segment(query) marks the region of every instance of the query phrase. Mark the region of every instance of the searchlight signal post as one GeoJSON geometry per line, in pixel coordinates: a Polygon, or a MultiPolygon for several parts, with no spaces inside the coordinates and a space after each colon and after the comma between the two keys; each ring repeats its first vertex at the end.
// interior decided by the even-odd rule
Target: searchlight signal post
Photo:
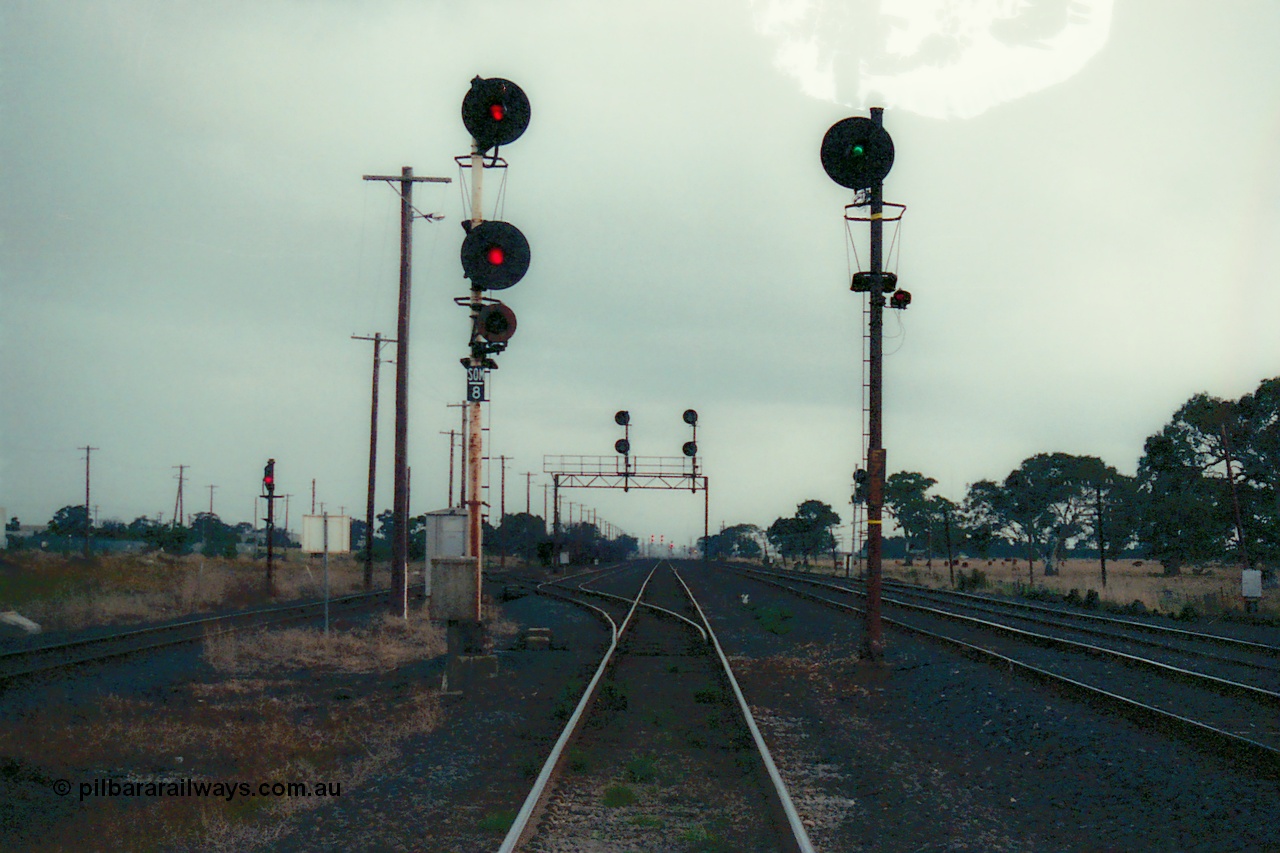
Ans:
{"type": "MultiPolygon", "coordinates": [[[[905,309],[912,299],[908,292],[896,289],[897,275],[883,271],[883,229],[884,217],[883,182],[894,162],[894,147],[891,137],[883,128],[883,108],[872,107],[870,118],[854,117],[841,120],[828,129],[821,144],[820,157],[823,168],[834,182],[855,192],[854,202],[845,207],[845,221],[867,221],[870,227],[869,270],[854,272],[850,290],[869,294],[868,322],[866,472],[855,479],[860,494],[864,484],[867,509],[867,564],[865,633],[862,648],[863,659],[874,661],[883,660],[884,642],[881,615],[882,571],[882,523],[886,459],[882,433],[883,341],[883,313],[888,293],[890,308],[905,309]],[[870,208],[866,216],[850,212],[862,207],[870,208]]],[[[900,211],[890,219],[900,218],[904,205],[889,205],[900,211]]]]}
{"type": "Polygon", "coordinates": [[[464,645],[482,642],[481,581],[483,562],[481,482],[482,478],[483,440],[480,405],[486,400],[486,380],[488,372],[498,367],[492,356],[504,351],[517,326],[514,312],[499,300],[486,296],[484,291],[503,290],[519,282],[528,270],[531,257],[529,243],[518,228],[507,222],[483,219],[483,177],[486,169],[506,169],[507,163],[498,156],[499,147],[515,141],[526,131],[530,118],[530,103],[522,89],[507,79],[474,77],[461,107],[463,124],[472,137],[471,154],[455,158],[460,167],[471,169],[471,219],[462,221],[466,234],[461,247],[460,258],[464,277],[470,280],[470,295],[454,301],[469,310],[471,321],[469,355],[461,360],[466,370],[466,430],[465,461],[467,496],[468,532],[465,556],[474,564],[474,611],[458,622],[474,622],[475,632],[464,637],[464,645]]]}

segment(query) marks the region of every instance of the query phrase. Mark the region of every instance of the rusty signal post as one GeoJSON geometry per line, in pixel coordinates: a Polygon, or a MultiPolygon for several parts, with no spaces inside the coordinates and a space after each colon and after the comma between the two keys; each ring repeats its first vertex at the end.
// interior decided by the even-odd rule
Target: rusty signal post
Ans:
{"type": "Polygon", "coordinates": [[[518,283],[529,270],[531,255],[529,243],[520,230],[509,222],[483,219],[483,177],[487,169],[505,169],[508,165],[498,154],[499,147],[515,141],[527,130],[531,115],[529,100],[521,88],[507,79],[474,77],[462,101],[461,117],[472,139],[471,154],[454,158],[460,167],[471,169],[471,217],[461,223],[466,233],[459,254],[464,277],[470,281],[470,296],[457,298],[454,302],[470,311],[471,327],[468,356],[461,360],[467,372],[464,465],[467,486],[465,502],[468,514],[467,559],[473,561],[474,607],[468,614],[451,614],[449,620],[468,624],[460,629],[467,635],[464,645],[471,645],[482,632],[480,598],[483,559],[482,526],[483,503],[481,493],[483,442],[481,403],[485,402],[487,373],[499,367],[492,357],[504,351],[517,328],[516,314],[501,301],[485,295],[485,291],[504,290],[518,283]]]}
{"type": "Polygon", "coordinates": [[[883,181],[894,162],[894,147],[890,135],[883,129],[883,108],[871,108],[871,118],[851,117],[836,123],[825,134],[819,154],[824,169],[834,182],[855,192],[854,202],[845,208],[845,221],[868,221],[870,228],[869,270],[854,273],[850,290],[868,293],[869,307],[867,326],[868,352],[866,472],[862,479],[856,478],[859,493],[865,495],[867,510],[867,592],[866,625],[862,651],[864,659],[875,661],[883,660],[884,644],[881,616],[882,566],[882,524],[886,459],[882,433],[883,343],[883,313],[888,293],[890,308],[905,309],[911,300],[910,294],[897,288],[897,275],[883,270],[883,230],[884,216],[883,181]],[[870,209],[866,216],[849,213],[863,206],[870,209]]]}

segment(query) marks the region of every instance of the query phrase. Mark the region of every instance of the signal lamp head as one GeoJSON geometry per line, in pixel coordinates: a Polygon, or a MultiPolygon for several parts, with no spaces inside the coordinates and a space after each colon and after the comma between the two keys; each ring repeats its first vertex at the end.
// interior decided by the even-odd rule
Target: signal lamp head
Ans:
{"type": "Polygon", "coordinates": [[[465,277],[471,280],[472,287],[481,290],[493,290],[504,289],[517,283],[527,272],[531,257],[528,241],[518,228],[505,221],[483,221],[469,230],[461,247],[460,258],[465,277]]]}
{"type": "Polygon", "coordinates": [[[695,425],[698,419],[698,413],[692,409],[687,409],[683,414],[683,419],[686,424],[695,425]]]}
{"type": "Polygon", "coordinates": [[[820,152],[822,166],[832,180],[844,187],[856,190],[868,189],[882,182],[892,167],[894,156],[894,148],[891,136],[879,125],[866,117],[851,117],[836,123],[828,130],[823,139],[820,152]]]}
{"type": "Polygon", "coordinates": [[[898,290],[891,295],[890,300],[890,308],[905,310],[908,307],[912,299],[910,292],[903,290],[898,290]]]}
{"type": "MultiPolygon", "coordinates": [[[[851,290],[855,292],[871,292],[876,274],[866,271],[860,271],[853,274],[851,282],[851,290]]],[[[882,294],[887,294],[892,292],[896,289],[897,275],[891,272],[883,272],[879,274],[882,294]]]]}
{"type": "Polygon", "coordinates": [[[507,341],[513,336],[517,326],[515,314],[508,306],[500,302],[486,305],[481,308],[477,321],[477,333],[486,340],[492,343],[502,343],[507,341]]]}
{"type": "Polygon", "coordinates": [[[629,440],[625,439],[620,439],[615,442],[615,449],[617,453],[625,455],[629,454],[630,447],[629,440]]]}
{"type": "Polygon", "coordinates": [[[527,128],[530,118],[530,105],[527,97],[520,87],[508,80],[500,78],[482,78],[478,76],[471,81],[471,86],[462,103],[462,117],[464,125],[475,141],[478,149],[483,152],[496,146],[508,144],[516,140],[527,128]]]}
{"type": "Polygon", "coordinates": [[[615,423],[619,425],[626,426],[629,424],[630,419],[629,412],[625,410],[621,410],[615,413],[615,423]]]}
{"type": "Polygon", "coordinates": [[[684,442],[682,449],[684,455],[688,457],[695,457],[697,454],[697,446],[694,441],[684,442]]]}

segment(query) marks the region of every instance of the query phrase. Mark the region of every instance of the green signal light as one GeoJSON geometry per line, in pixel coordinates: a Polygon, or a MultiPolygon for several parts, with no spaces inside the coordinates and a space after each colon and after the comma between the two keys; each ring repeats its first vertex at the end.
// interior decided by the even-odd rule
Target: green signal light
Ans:
{"type": "Polygon", "coordinates": [[[858,157],[862,156],[864,153],[864,149],[862,145],[855,145],[852,149],[853,156],[858,157]]]}

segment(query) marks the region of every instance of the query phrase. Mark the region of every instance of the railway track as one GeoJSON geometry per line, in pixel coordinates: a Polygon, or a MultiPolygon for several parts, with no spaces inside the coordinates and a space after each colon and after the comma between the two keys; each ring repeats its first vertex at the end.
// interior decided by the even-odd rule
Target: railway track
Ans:
{"type": "MultiPolygon", "coordinates": [[[[1213,674],[1205,664],[1222,665],[1218,652],[1199,655],[1197,669],[1168,662],[1168,654],[1187,656],[1185,649],[1154,655],[1119,650],[1116,645],[1134,640],[1110,636],[1106,645],[1081,638],[1076,628],[1064,632],[1057,610],[1051,623],[1041,614],[996,614],[988,608],[976,615],[973,602],[912,601],[895,587],[887,588],[882,598],[885,624],[955,646],[968,656],[986,660],[1078,696],[1144,724],[1175,733],[1270,777],[1280,777],[1280,692],[1213,674]]],[[[849,600],[866,595],[861,590],[838,583],[784,573],[735,568],[735,572],[823,604],[854,613],[864,613],[849,600]]],[[[1232,666],[1263,674],[1270,672],[1268,663],[1233,661],[1232,666]]],[[[1188,643],[1187,632],[1175,629],[1179,644],[1188,643]]],[[[1251,654],[1267,656],[1266,648],[1252,650],[1251,654]]]]}
{"type": "Polygon", "coordinates": [[[579,601],[590,595],[592,610],[611,627],[612,642],[570,716],[501,846],[499,851],[562,851],[672,847],[719,844],[715,849],[750,851],[809,851],[813,849],[728,663],[696,600],[672,565],[659,563],[649,570],[632,598],[592,589],[593,584],[629,569],[592,573],[543,585],[542,592],[579,601]]]}
{"type": "MultiPolygon", "coordinates": [[[[221,633],[315,618],[323,614],[326,602],[317,601],[250,609],[224,615],[203,617],[11,651],[0,654],[0,690],[19,679],[55,670],[109,660],[118,657],[202,640],[210,632],[221,633]]],[[[386,590],[331,598],[327,604],[331,614],[347,613],[377,604],[385,600],[386,590]]]]}

